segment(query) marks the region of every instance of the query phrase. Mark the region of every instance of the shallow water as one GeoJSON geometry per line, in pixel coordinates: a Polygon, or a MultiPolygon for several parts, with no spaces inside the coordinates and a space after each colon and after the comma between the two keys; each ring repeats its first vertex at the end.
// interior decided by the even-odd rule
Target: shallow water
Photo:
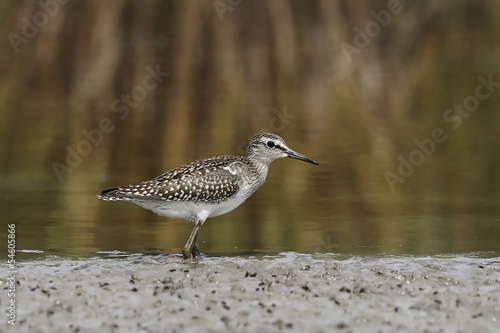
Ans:
{"type": "MultiPolygon", "coordinates": [[[[363,199],[353,199],[357,195],[345,187],[342,195],[322,193],[322,185],[333,186],[327,176],[315,181],[298,181],[302,177],[308,179],[308,173],[332,167],[327,163],[315,166],[291,160],[273,162],[267,183],[240,207],[225,215],[207,220],[199,232],[199,249],[207,256],[238,256],[275,254],[285,251],[308,253],[337,253],[343,255],[387,255],[394,254],[417,255],[454,254],[475,252],[493,256],[500,256],[500,242],[499,203],[483,198],[469,198],[465,213],[450,198],[424,199],[409,195],[399,198],[386,198],[383,191],[365,194],[363,199]],[[301,197],[300,192],[311,193],[301,197]]],[[[18,260],[38,258],[48,255],[72,257],[89,257],[112,253],[173,254],[179,253],[191,231],[192,225],[185,221],[162,217],[129,203],[117,202],[105,202],[97,199],[96,194],[104,187],[137,181],[142,178],[113,175],[113,181],[105,181],[94,175],[89,179],[81,179],[85,186],[77,189],[58,185],[48,189],[34,183],[29,189],[9,187],[0,192],[5,210],[1,233],[7,236],[7,223],[15,223],[17,256],[18,260]]],[[[88,173],[76,177],[87,178],[88,173]]],[[[3,246],[0,252],[8,250],[3,246]]]]}

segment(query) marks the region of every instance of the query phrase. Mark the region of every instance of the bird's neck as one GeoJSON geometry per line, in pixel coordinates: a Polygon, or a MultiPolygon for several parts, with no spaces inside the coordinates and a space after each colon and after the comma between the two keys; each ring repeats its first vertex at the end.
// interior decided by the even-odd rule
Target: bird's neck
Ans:
{"type": "Polygon", "coordinates": [[[247,160],[248,159],[250,163],[248,165],[250,173],[249,172],[249,177],[252,178],[252,181],[258,183],[259,187],[265,182],[267,175],[269,167],[269,163],[260,159],[254,158],[251,157],[253,156],[247,156],[247,160]]]}

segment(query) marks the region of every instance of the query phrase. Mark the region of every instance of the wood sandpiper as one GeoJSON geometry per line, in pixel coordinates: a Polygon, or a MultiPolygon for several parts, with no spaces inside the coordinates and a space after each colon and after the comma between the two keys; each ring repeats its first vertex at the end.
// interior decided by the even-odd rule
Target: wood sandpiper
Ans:
{"type": "Polygon", "coordinates": [[[290,149],[282,138],[275,134],[267,133],[261,133],[254,136],[248,146],[246,156],[230,156],[226,155],[194,161],[171,170],[151,180],[104,190],[98,195],[99,199],[114,201],[120,200],[129,201],[154,212],[159,215],[189,220],[194,224],[194,228],[182,252],[185,259],[194,258],[200,255],[197,245],[198,230],[207,218],[221,215],[230,212],[240,205],[260,187],[264,184],[270,163],[279,158],[289,157],[318,165],[315,161],[290,149]]]}

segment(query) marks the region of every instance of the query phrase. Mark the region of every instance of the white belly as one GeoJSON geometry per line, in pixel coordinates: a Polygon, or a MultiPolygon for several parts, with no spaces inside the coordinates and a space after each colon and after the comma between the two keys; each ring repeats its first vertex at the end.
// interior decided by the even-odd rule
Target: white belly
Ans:
{"type": "Polygon", "coordinates": [[[186,201],[169,201],[133,200],[132,202],[144,208],[148,209],[161,216],[191,220],[205,221],[207,218],[222,215],[233,210],[244,202],[250,195],[246,196],[237,196],[218,203],[209,203],[186,201]]]}

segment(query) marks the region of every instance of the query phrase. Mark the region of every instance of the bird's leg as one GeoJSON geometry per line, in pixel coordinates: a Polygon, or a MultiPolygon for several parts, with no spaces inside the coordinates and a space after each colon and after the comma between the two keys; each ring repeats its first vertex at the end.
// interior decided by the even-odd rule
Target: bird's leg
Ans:
{"type": "Polygon", "coordinates": [[[196,247],[196,238],[198,231],[198,230],[201,225],[202,224],[197,223],[196,222],[193,230],[185,246],[182,251],[184,259],[189,259],[194,252],[193,253],[194,248],[199,252],[196,247]]]}
{"type": "Polygon", "coordinates": [[[200,256],[200,252],[197,247],[197,237],[198,233],[196,233],[194,240],[192,252],[190,253],[192,253],[192,257],[195,258],[199,256],[200,256]]]}

